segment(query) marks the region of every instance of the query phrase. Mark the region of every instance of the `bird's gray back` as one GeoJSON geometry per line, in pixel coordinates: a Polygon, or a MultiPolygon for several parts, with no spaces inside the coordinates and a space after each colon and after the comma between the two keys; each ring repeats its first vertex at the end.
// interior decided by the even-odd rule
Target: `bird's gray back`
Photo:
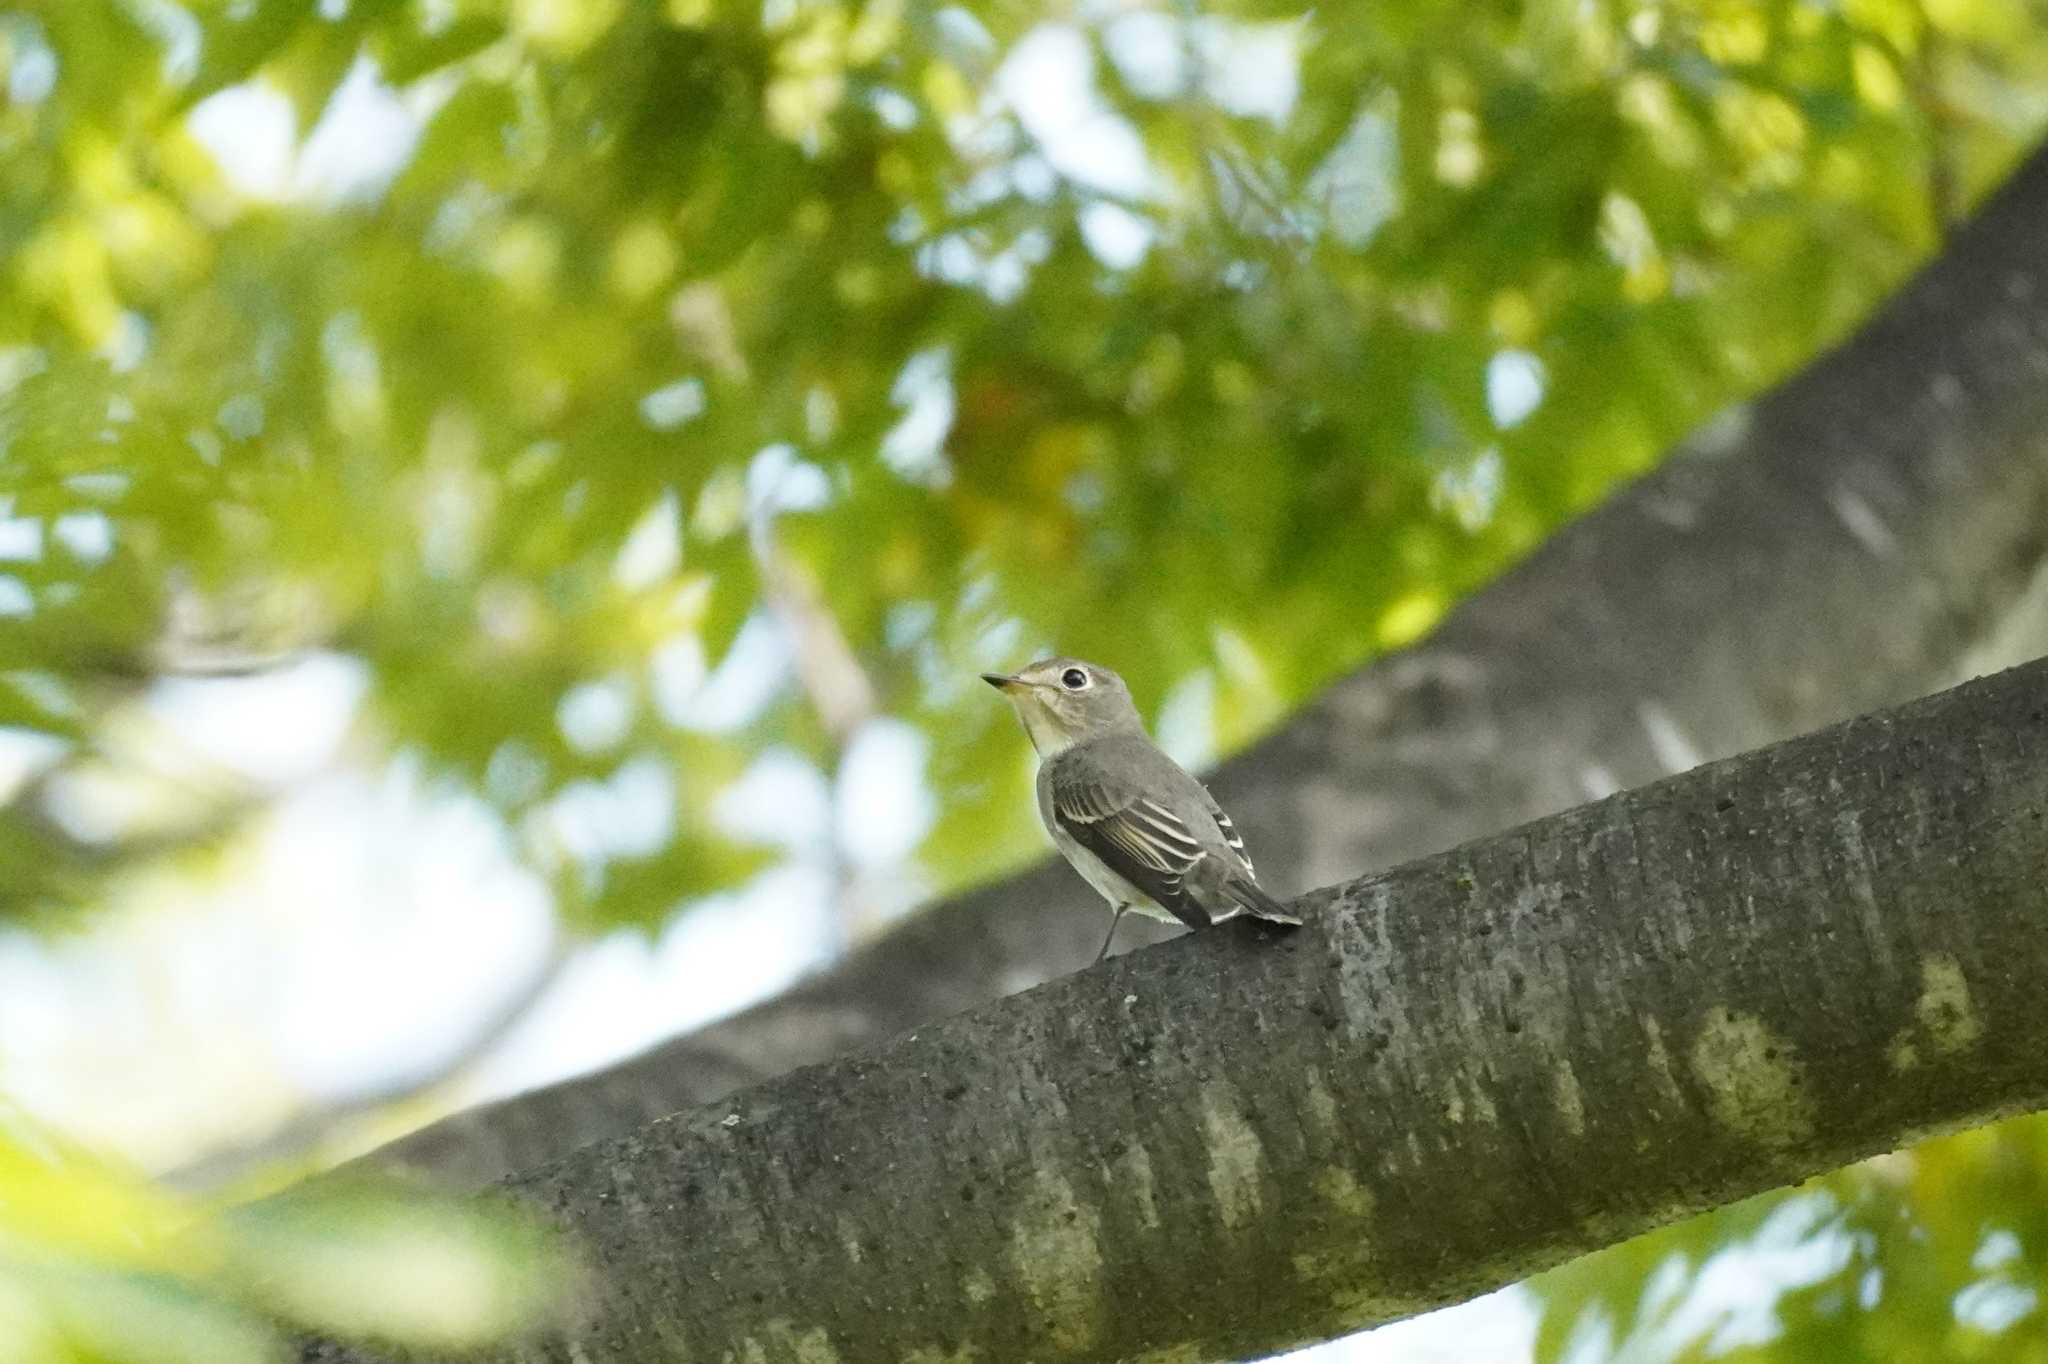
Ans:
{"type": "Polygon", "coordinates": [[[1064,775],[1084,762],[1093,782],[1105,789],[1104,793],[1115,805],[1127,805],[1142,797],[1170,812],[1205,849],[1228,860],[1242,860],[1241,847],[1234,847],[1223,831],[1227,821],[1219,821],[1220,810],[1204,786],[1141,733],[1103,736],[1061,753],[1041,764],[1038,786],[1041,809],[1050,819],[1051,793],[1064,775]]]}

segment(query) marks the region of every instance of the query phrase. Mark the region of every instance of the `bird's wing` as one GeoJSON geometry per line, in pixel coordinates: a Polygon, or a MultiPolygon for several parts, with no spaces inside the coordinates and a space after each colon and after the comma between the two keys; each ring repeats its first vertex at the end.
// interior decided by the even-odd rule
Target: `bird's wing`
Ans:
{"type": "Polygon", "coordinates": [[[1229,817],[1220,807],[1204,786],[1202,793],[1209,811],[1225,842],[1248,876],[1256,877],[1255,869],[1240,835],[1229,817]]]}
{"type": "Polygon", "coordinates": [[[1068,763],[1053,770],[1049,786],[1051,814],[1063,831],[1130,883],[1193,928],[1207,926],[1209,913],[1186,892],[1186,877],[1207,854],[1200,840],[1169,807],[1146,797],[1132,784],[1068,763]]]}

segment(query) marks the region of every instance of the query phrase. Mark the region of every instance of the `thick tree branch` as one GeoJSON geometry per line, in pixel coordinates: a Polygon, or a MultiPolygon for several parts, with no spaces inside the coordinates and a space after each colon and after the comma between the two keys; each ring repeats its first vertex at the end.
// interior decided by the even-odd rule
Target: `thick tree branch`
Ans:
{"type": "Polygon", "coordinates": [[[502,1353],[506,1360],[746,1359],[766,1364],[924,1360],[1192,1360],[1257,1355],[1455,1300],[1694,1212],[1947,1128],[2048,1102],[2048,880],[2048,662],[1641,788],[1302,899],[1307,926],[1292,935],[1235,925],[1172,942],[919,1031],[878,1054],[811,1068],[583,1150],[510,1186],[576,1232],[598,1262],[600,1294],[582,1328],[502,1353]]]}
{"type": "MultiPolygon", "coordinates": [[[[1323,884],[1926,691],[1952,682],[2043,562],[2048,522],[2048,231],[2048,150],[2035,154],[1925,271],[1854,338],[1751,406],[1736,410],[1454,613],[1427,644],[1362,669],[1212,779],[1267,874],[1285,887],[1323,884]]],[[[1099,940],[1100,908],[1066,868],[1045,865],[938,906],[777,999],[603,1072],[454,1117],[378,1152],[376,1162],[474,1184],[800,1064],[812,1063],[1081,966],[1099,940]]]]}

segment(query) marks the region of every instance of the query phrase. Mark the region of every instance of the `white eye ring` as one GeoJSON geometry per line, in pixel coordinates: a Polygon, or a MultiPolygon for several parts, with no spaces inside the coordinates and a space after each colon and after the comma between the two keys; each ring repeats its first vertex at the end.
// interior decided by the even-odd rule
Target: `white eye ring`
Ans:
{"type": "Polygon", "coordinates": [[[1078,691],[1086,688],[1089,684],[1088,674],[1081,668],[1069,668],[1062,673],[1061,682],[1069,691],[1078,691]]]}

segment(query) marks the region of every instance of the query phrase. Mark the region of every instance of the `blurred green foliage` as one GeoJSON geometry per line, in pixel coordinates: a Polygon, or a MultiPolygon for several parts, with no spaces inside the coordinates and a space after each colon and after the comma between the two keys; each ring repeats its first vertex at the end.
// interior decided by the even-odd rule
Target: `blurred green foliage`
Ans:
{"type": "MultiPolygon", "coordinates": [[[[713,805],[759,753],[793,750],[829,773],[863,718],[893,713],[922,728],[940,813],[918,856],[934,884],[988,874],[1035,844],[1014,729],[971,679],[1051,644],[1115,662],[1149,710],[1179,697],[1208,746],[1227,750],[1349,665],[1424,633],[1448,606],[1721,405],[1758,389],[1841,334],[1938,243],[1943,226],[2020,154],[2048,111],[2048,48],[2030,0],[1400,3],[1035,6],[794,0],[12,0],[0,22],[0,730],[43,739],[44,762],[0,811],[0,911],[40,924],[89,913],[134,871],[231,842],[265,793],[186,777],[102,827],[63,819],[62,784],[122,767],[135,709],[168,675],[256,669],[315,650],[356,660],[366,679],[358,742],[494,804],[575,929],[656,924],[777,855],[719,825],[713,805]],[[652,772],[673,785],[674,818],[656,843],[565,837],[560,801],[652,772]],[[713,713],[702,697],[746,631],[779,665],[764,705],[713,713]],[[594,695],[624,718],[591,730],[564,718],[594,695]],[[258,175],[276,129],[298,153],[258,175]]],[[[1859,1170],[1829,1182],[1824,1217],[1884,1271],[1875,1309],[1849,1267],[1787,1299],[1779,1358],[1906,1358],[1962,1348],[1946,1310],[2012,1170],[2039,1168],[2025,1127],[1923,1150],[1904,1183],[1859,1170]],[[1872,1310],[1921,1322],[1881,1347],[1859,1333],[1872,1310]],[[1963,1219],[1918,1241],[1897,1227],[1963,1219]]],[[[93,1292],[115,1293],[116,1243],[161,1214],[102,1170],[63,1229],[0,1203],[0,1313],[52,1314],[68,1289],[12,1272],[22,1246],[102,1267],[93,1292]]],[[[1657,1311],[1641,1280],[1764,1225],[1756,1204],[1546,1279],[1558,1331],[1594,1302],[1617,1324],[1657,1311]]],[[[146,1309],[213,1313],[218,1285],[146,1309]]],[[[2021,1247],[1999,1274],[2035,1264],[2035,1233],[2004,1222],[2021,1247]]],[[[1988,1358],[2023,1328],[1967,1337],[1988,1358]]],[[[73,1167],[6,1153],[19,1172],[73,1167]]]]}
{"type": "Polygon", "coordinates": [[[371,1186],[320,1189],[239,1207],[182,1198],[76,1149],[0,1100],[0,1364],[264,1364],[286,1358],[286,1327],[457,1348],[493,1339],[568,1305],[577,1275],[571,1260],[513,1211],[371,1186]]]}
{"type": "MultiPolygon", "coordinates": [[[[53,0],[0,7],[1,151],[0,498],[35,546],[7,555],[0,722],[59,737],[84,762],[106,717],[165,670],[331,648],[368,666],[367,728],[505,810],[577,926],[655,922],[769,857],[717,828],[710,806],[754,752],[784,744],[828,767],[865,698],[926,728],[942,811],[922,858],[942,884],[1032,847],[1011,727],[968,684],[1046,642],[1115,660],[1147,704],[1206,674],[1214,745],[1227,749],[1344,667],[1423,632],[1444,608],[1719,405],[1765,383],[1843,331],[1936,242],[1944,205],[1991,183],[2037,125],[2047,57],[2021,0],[1743,4],[1107,8],[1053,20],[1019,7],[533,0],[53,0]],[[787,676],[768,708],[720,725],[692,718],[686,693],[750,622],[795,614],[836,631],[860,675],[846,706],[787,676]],[[567,848],[538,813],[573,783],[606,780],[638,759],[674,776],[676,820],[659,849],[567,848]],[[262,196],[237,190],[189,116],[265,137],[262,91],[308,153],[262,196]],[[404,112],[367,168],[321,177],[313,152],[364,124],[352,90],[404,112]],[[628,723],[580,745],[557,722],[565,698],[594,683],[625,699],[628,723]],[[680,550],[619,564],[635,528],[680,550]]],[[[17,800],[0,834],[17,913],[80,905],[130,860],[118,837],[81,847],[17,800]]],[[[188,803],[171,835],[219,829],[188,803]]]]}
{"type": "Polygon", "coordinates": [[[1763,1195],[1591,1256],[1532,1281],[1546,1309],[1536,1351],[1540,1361],[1735,1361],[1741,1364],[1887,1364],[1906,1361],[1998,1361],[2032,1364],[2048,1359],[2048,1316],[2041,1311],[2041,1291],[2048,1282],[2048,1115],[2035,1115],[1930,1142],[1818,1178],[1802,1189],[1763,1195]]]}

